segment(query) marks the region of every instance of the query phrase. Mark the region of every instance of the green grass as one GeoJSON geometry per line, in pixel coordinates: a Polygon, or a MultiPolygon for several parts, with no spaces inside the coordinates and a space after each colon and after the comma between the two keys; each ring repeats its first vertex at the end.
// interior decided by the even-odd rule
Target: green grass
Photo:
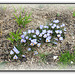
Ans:
{"type": "Polygon", "coordinates": [[[68,52],[70,51],[65,51],[63,54],[61,51],[61,56],[59,56],[59,63],[65,65],[71,65],[71,61],[73,61],[75,64],[75,51],[72,53],[68,52]]]}
{"type": "Polygon", "coordinates": [[[59,15],[61,14],[57,13],[57,17],[61,16],[59,15]]]}
{"type": "Polygon", "coordinates": [[[20,36],[22,33],[21,34],[22,28],[19,33],[19,29],[15,32],[17,33],[12,32],[11,31],[9,35],[11,36],[7,39],[10,40],[13,45],[14,41],[16,41],[16,42],[22,38],[20,36]]]}
{"type": "Polygon", "coordinates": [[[75,11],[73,11],[73,17],[75,17],[75,11]]]}

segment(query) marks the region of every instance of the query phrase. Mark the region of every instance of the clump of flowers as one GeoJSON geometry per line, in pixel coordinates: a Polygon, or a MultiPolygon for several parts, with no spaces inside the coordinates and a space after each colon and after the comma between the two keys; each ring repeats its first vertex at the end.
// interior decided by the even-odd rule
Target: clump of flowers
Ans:
{"type": "MultiPolygon", "coordinates": [[[[67,29],[63,27],[65,27],[65,24],[61,23],[63,24],[60,24],[59,20],[54,20],[53,22],[44,26],[45,25],[40,25],[40,27],[38,27],[35,31],[34,29],[30,30],[30,28],[28,31],[24,32],[23,33],[21,36],[21,41],[20,42],[25,48],[28,47],[28,49],[24,51],[31,52],[29,51],[33,52],[33,55],[37,55],[39,52],[38,51],[33,49],[35,47],[39,47],[44,43],[52,43],[52,45],[57,45],[59,40],[60,41],[61,41],[65,38],[64,33],[66,30],[67,29]]],[[[13,59],[18,59],[18,56],[16,54],[17,54],[21,53],[16,49],[12,51],[11,49],[10,54],[13,55],[15,51],[15,54],[16,52],[15,57],[14,55],[13,59]]]]}

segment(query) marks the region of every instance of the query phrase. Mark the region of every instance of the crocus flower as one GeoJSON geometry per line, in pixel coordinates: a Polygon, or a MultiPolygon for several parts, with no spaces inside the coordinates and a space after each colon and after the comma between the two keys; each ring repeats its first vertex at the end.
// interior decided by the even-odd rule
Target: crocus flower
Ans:
{"type": "Polygon", "coordinates": [[[53,42],[53,43],[57,45],[57,42],[53,42]]]}
{"type": "Polygon", "coordinates": [[[53,24],[54,27],[56,27],[56,24],[53,24]]]}
{"type": "Polygon", "coordinates": [[[11,50],[10,53],[11,55],[15,53],[11,50]]]}
{"type": "Polygon", "coordinates": [[[57,25],[56,27],[57,29],[61,27],[57,25]]]}
{"type": "Polygon", "coordinates": [[[61,37],[60,33],[59,35],[58,33],[57,37],[61,37]]]}
{"type": "Polygon", "coordinates": [[[66,25],[64,24],[63,24],[59,27],[64,27],[66,25]]]}
{"type": "Polygon", "coordinates": [[[25,43],[26,41],[27,40],[21,39],[21,43],[25,43]]]}
{"type": "Polygon", "coordinates": [[[16,55],[12,58],[14,59],[18,59],[18,56],[16,55]]]}
{"type": "Polygon", "coordinates": [[[58,56],[53,56],[54,61],[56,59],[57,59],[58,56]]]}
{"type": "Polygon", "coordinates": [[[27,36],[24,38],[28,39],[30,37],[27,36]]]}
{"type": "Polygon", "coordinates": [[[61,30],[56,30],[54,31],[58,34],[60,31],[61,30]]]}
{"type": "Polygon", "coordinates": [[[39,33],[39,30],[36,30],[36,35],[39,35],[40,31],[39,33]]]}
{"type": "Polygon", "coordinates": [[[59,20],[54,20],[53,23],[59,23],[59,20]]]}
{"type": "Polygon", "coordinates": [[[39,37],[42,37],[42,33],[41,34],[40,32],[39,37]]]}
{"type": "Polygon", "coordinates": [[[45,26],[43,27],[48,29],[50,27],[47,26],[45,26]]]}
{"type": "Polygon", "coordinates": [[[49,39],[51,39],[51,36],[46,37],[49,39]]]}
{"type": "Polygon", "coordinates": [[[66,28],[64,28],[64,31],[66,31],[66,28]]]}
{"type": "Polygon", "coordinates": [[[51,26],[52,26],[52,23],[48,24],[51,26]]]}
{"type": "Polygon", "coordinates": [[[23,32],[23,35],[26,36],[27,32],[23,32]]]}
{"type": "Polygon", "coordinates": [[[40,25],[40,29],[43,29],[43,25],[40,25]]]}
{"type": "Polygon", "coordinates": [[[47,36],[50,36],[49,32],[48,34],[47,32],[47,36]]]}
{"type": "Polygon", "coordinates": [[[53,29],[56,27],[54,26],[50,27],[53,29]]]}
{"type": "Polygon", "coordinates": [[[34,55],[37,55],[39,53],[36,51],[34,51],[34,55]]]}
{"type": "Polygon", "coordinates": [[[61,35],[62,31],[62,30],[60,30],[59,32],[61,35]]]}
{"type": "Polygon", "coordinates": [[[25,36],[23,35],[21,35],[21,37],[23,40],[25,36]]]}
{"type": "Polygon", "coordinates": [[[21,53],[19,52],[21,51],[17,51],[19,50],[14,46],[13,51],[17,54],[21,53]]]}
{"type": "Polygon", "coordinates": [[[29,35],[31,32],[31,30],[28,30],[29,35]]]}
{"type": "Polygon", "coordinates": [[[28,48],[28,51],[31,51],[31,48],[28,48]]]}
{"type": "Polygon", "coordinates": [[[38,42],[37,47],[40,47],[41,43],[39,43],[38,42]]]}
{"type": "Polygon", "coordinates": [[[21,56],[25,58],[27,56],[23,55],[21,56]]]}
{"type": "Polygon", "coordinates": [[[46,42],[50,42],[50,39],[46,38],[46,42]]]}
{"type": "Polygon", "coordinates": [[[47,37],[47,33],[46,35],[45,33],[43,37],[46,38],[47,37]]]}
{"type": "Polygon", "coordinates": [[[34,43],[30,43],[31,46],[34,46],[34,43]]]}
{"type": "Polygon", "coordinates": [[[28,39],[31,40],[31,38],[28,39]]]}
{"type": "Polygon", "coordinates": [[[36,31],[33,30],[30,32],[34,33],[36,31]]]}
{"type": "Polygon", "coordinates": [[[33,35],[34,38],[36,38],[36,35],[33,35]]]}
{"type": "Polygon", "coordinates": [[[63,37],[61,37],[58,39],[62,41],[63,39],[63,37]]]}
{"type": "Polygon", "coordinates": [[[59,40],[57,38],[53,38],[57,41],[59,40]]]}
{"type": "Polygon", "coordinates": [[[42,30],[42,34],[45,34],[46,32],[46,30],[42,30]]]}

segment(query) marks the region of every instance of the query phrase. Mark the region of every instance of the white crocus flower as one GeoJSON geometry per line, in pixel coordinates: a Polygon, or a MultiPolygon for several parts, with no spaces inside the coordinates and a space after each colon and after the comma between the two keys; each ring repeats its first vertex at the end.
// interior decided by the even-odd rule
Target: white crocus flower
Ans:
{"type": "Polygon", "coordinates": [[[25,58],[27,56],[23,55],[21,56],[25,58]]]}
{"type": "Polygon", "coordinates": [[[56,27],[54,26],[50,27],[53,29],[56,27]]]}
{"type": "Polygon", "coordinates": [[[28,51],[31,51],[31,48],[28,48],[28,51]]]}
{"type": "Polygon", "coordinates": [[[58,39],[62,41],[63,39],[63,37],[61,37],[58,39]]]}
{"type": "Polygon", "coordinates": [[[45,33],[43,37],[46,38],[47,37],[47,33],[46,35],[45,33]]]}
{"type": "Polygon", "coordinates": [[[62,30],[60,30],[59,32],[61,35],[62,31],[62,30]]]}
{"type": "Polygon", "coordinates": [[[56,24],[53,24],[54,27],[56,27],[56,24]]]}
{"type": "Polygon", "coordinates": [[[61,27],[57,25],[56,27],[57,29],[61,27]]]}
{"type": "Polygon", "coordinates": [[[12,58],[14,59],[18,59],[18,56],[16,55],[12,58]]]}
{"type": "Polygon", "coordinates": [[[31,40],[31,38],[28,39],[31,40]]]}
{"type": "Polygon", "coordinates": [[[50,27],[47,26],[45,26],[43,27],[48,29],[50,27]]]}
{"type": "Polygon", "coordinates": [[[10,53],[11,55],[15,53],[11,50],[10,53]]]}
{"type": "Polygon", "coordinates": [[[27,36],[24,38],[28,39],[30,37],[27,36]]]}
{"type": "Polygon", "coordinates": [[[60,31],[61,30],[56,30],[54,31],[58,34],[60,31]]]}
{"type": "Polygon", "coordinates": [[[27,34],[27,32],[23,32],[23,35],[26,36],[27,34]]]}
{"type": "Polygon", "coordinates": [[[31,30],[28,30],[29,35],[31,32],[31,30]]]}
{"type": "Polygon", "coordinates": [[[46,30],[42,30],[42,34],[45,34],[46,32],[46,30]]]}
{"type": "Polygon", "coordinates": [[[64,24],[63,24],[59,27],[64,27],[66,25],[64,24]]]}
{"type": "Polygon", "coordinates": [[[57,59],[58,56],[53,56],[54,61],[56,59],[57,59]]]}
{"type": "Polygon", "coordinates": [[[34,31],[36,30],[31,30],[32,33],[36,32],[34,31]]]}
{"type": "Polygon", "coordinates": [[[42,37],[42,33],[41,34],[40,32],[39,37],[42,37]]]}
{"type": "Polygon", "coordinates": [[[46,37],[49,39],[51,39],[51,36],[46,37]]]}
{"type": "Polygon", "coordinates": [[[51,26],[52,26],[52,23],[48,24],[51,26]]]}
{"type": "Polygon", "coordinates": [[[58,33],[57,37],[61,37],[60,33],[59,35],[58,33]]]}
{"type": "Polygon", "coordinates": [[[47,32],[47,36],[50,36],[49,32],[48,34],[47,32]]]}
{"type": "Polygon", "coordinates": [[[46,42],[50,42],[50,39],[46,38],[46,42]]]}
{"type": "Polygon", "coordinates": [[[17,51],[19,50],[14,46],[13,51],[17,54],[21,53],[19,52],[21,51],[17,51]]]}
{"type": "Polygon", "coordinates": [[[34,46],[34,43],[30,43],[31,46],[34,46]]]}
{"type": "Polygon", "coordinates": [[[65,31],[67,31],[65,27],[64,30],[65,31]]]}
{"type": "Polygon", "coordinates": [[[52,22],[56,23],[59,23],[59,20],[55,20],[52,22]]]}
{"type": "Polygon", "coordinates": [[[43,29],[43,25],[40,25],[40,29],[43,29]]]}
{"type": "Polygon", "coordinates": [[[40,31],[39,33],[39,30],[36,30],[36,35],[39,35],[40,31]]]}
{"type": "Polygon", "coordinates": [[[33,35],[34,38],[36,38],[36,35],[33,35]]]}
{"type": "Polygon", "coordinates": [[[56,42],[52,42],[57,45],[59,43],[56,42]]]}
{"type": "Polygon", "coordinates": [[[38,42],[37,47],[40,47],[41,43],[39,43],[38,42]]]}

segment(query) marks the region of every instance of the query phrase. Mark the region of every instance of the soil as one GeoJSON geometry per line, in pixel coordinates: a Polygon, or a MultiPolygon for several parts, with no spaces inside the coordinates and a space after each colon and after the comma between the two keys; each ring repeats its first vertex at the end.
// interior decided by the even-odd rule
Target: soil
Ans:
{"type": "MultiPolygon", "coordinates": [[[[8,63],[4,63],[1,69],[6,70],[49,70],[54,69],[52,70],[60,69],[60,67],[57,63],[57,60],[54,60],[53,57],[55,55],[60,55],[60,52],[66,50],[70,50],[70,51],[74,50],[75,42],[75,17],[73,17],[73,12],[75,9],[75,4],[2,4],[0,8],[1,12],[0,10],[0,23],[2,26],[2,36],[0,33],[0,61],[1,63],[5,62],[9,62],[8,63]],[[67,31],[65,35],[66,38],[60,43],[58,43],[58,45],[54,47],[50,44],[49,45],[45,44],[44,43],[43,47],[38,48],[37,50],[41,52],[42,53],[49,54],[46,58],[47,63],[46,64],[42,62],[38,56],[34,56],[30,58],[31,57],[27,58],[26,58],[20,61],[19,59],[17,62],[11,62],[10,60],[9,53],[10,51],[13,47],[11,43],[7,39],[8,36],[9,38],[9,34],[11,31],[15,32],[18,28],[22,28],[23,27],[19,27],[15,20],[14,21],[15,18],[13,14],[14,12],[18,17],[21,11],[22,13],[24,7],[25,12],[28,12],[28,15],[31,11],[32,13],[31,18],[32,16],[32,20],[28,25],[27,23],[26,28],[23,28],[22,32],[29,29],[35,29],[39,26],[42,25],[46,25],[46,24],[49,20],[50,22],[55,19],[61,20],[60,21],[61,23],[65,23],[66,24],[65,28],[66,26],[67,31]],[[15,12],[14,7],[16,8],[17,12],[15,12]],[[59,16],[56,15],[59,14],[59,16]]],[[[73,66],[69,66],[69,68],[67,66],[66,69],[74,69],[75,69],[75,67],[73,66]]],[[[21,15],[24,16],[24,14],[21,15]]]]}

